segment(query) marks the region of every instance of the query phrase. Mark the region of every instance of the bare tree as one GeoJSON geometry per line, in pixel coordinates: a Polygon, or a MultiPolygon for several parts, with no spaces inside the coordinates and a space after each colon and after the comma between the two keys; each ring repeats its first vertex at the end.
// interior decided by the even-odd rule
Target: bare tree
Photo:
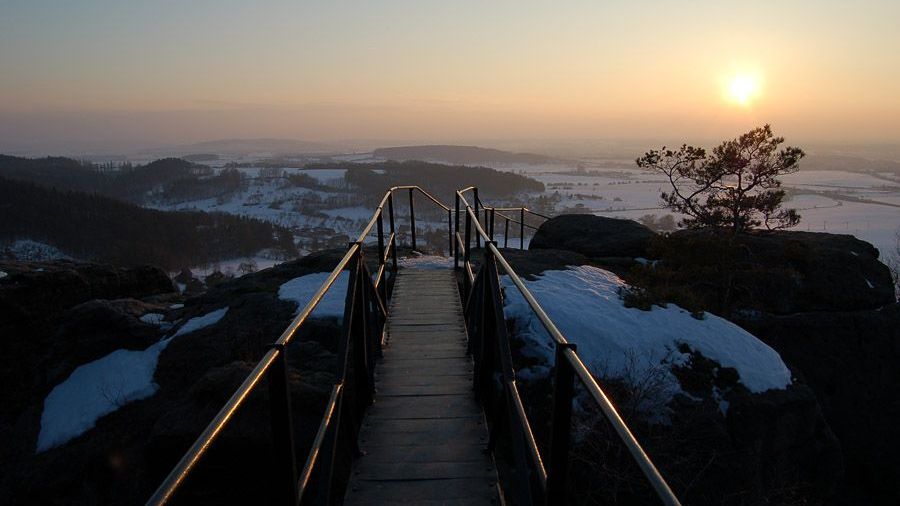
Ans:
{"type": "Polygon", "coordinates": [[[680,224],[689,228],[717,227],[730,229],[735,234],[762,225],[769,229],[780,229],[794,226],[801,220],[796,210],[781,208],[785,194],[778,176],[798,171],[798,161],[806,155],[800,148],[790,147],[778,150],[785,138],[774,136],[769,124],[756,128],[736,139],[725,141],[709,154],[702,148],[684,145],[678,150],[667,149],[651,150],[635,161],[639,167],[665,175],[671,185],[671,192],[661,192],[661,198],[667,207],[687,216],[680,224]]]}

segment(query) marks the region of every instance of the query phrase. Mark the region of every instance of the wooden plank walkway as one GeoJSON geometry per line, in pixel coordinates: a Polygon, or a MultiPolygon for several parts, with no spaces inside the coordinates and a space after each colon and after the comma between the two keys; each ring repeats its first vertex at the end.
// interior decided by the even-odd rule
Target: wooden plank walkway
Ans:
{"type": "Polygon", "coordinates": [[[427,270],[405,269],[400,271],[394,288],[388,323],[388,339],[383,358],[376,368],[376,401],[368,410],[360,435],[360,447],[366,454],[355,462],[346,494],[345,505],[421,504],[426,505],[479,505],[500,504],[496,470],[486,449],[487,433],[482,412],[475,400],[472,388],[472,362],[466,351],[466,337],[462,309],[454,273],[450,270],[427,270]]]}

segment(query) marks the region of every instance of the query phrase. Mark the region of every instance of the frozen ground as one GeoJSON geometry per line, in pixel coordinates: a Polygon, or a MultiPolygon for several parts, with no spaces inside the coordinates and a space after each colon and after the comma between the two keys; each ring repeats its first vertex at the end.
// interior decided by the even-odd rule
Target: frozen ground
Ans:
{"type": "MultiPolygon", "coordinates": [[[[306,252],[332,246],[357,234],[370,218],[373,210],[359,204],[359,198],[343,183],[344,169],[313,169],[283,168],[286,173],[304,173],[315,179],[322,186],[316,190],[286,186],[284,180],[260,177],[260,168],[241,168],[248,180],[248,189],[221,200],[207,199],[156,206],[168,209],[195,209],[225,212],[258,218],[291,228],[300,248],[306,252]]],[[[896,232],[900,224],[900,183],[886,177],[843,171],[826,171],[803,165],[800,172],[783,177],[785,186],[792,194],[787,204],[800,209],[802,220],[796,230],[821,231],[852,234],[873,244],[884,252],[894,249],[896,232]]],[[[537,209],[552,214],[567,212],[585,212],[606,216],[636,219],[649,214],[660,218],[671,213],[660,205],[659,194],[668,186],[663,177],[635,168],[630,160],[585,160],[578,162],[532,165],[522,164],[484,164],[500,170],[522,173],[543,182],[547,186],[543,196],[559,199],[552,209],[537,209]]],[[[340,160],[355,162],[373,161],[370,152],[341,155],[340,160]]],[[[530,194],[495,204],[532,205],[537,194],[530,194]]],[[[444,223],[427,223],[420,218],[420,228],[444,229],[444,223]]],[[[398,227],[404,222],[405,210],[398,208],[398,227]]],[[[502,236],[502,222],[497,222],[497,235],[502,236]]],[[[516,238],[510,240],[511,245],[518,246],[516,238]]],[[[460,186],[478,182],[460,182],[460,186]]]]}
{"type": "MultiPolygon", "coordinates": [[[[817,170],[813,167],[802,167],[800,172],[783,177],[784,187],[791,193],[787,205],[798,209],[802,217],[801,222],[795,229],[853,235],[874,245],[884,254],[895,248],[897,231],[900,227],[900,183],[867,174],[845,171],[817,170]]],[[[497,168],[524,173],[546,184],[545,196],[558,196],[560,201],[551,212],[556,213],[567,211],[588,212],[597,215],[635,219],[653,213],[659,217],[671,213],[662,207],[659,198],[660,192],[666,189],[668,183],[659,176],[637,169],[593,167],[579,172],[575,167],[546,166],[497,166],[497,168]]]]}
{"type": "Polygon", "coordinates": [[[41,261],[66,260],[71,258],[53,246],[37,241],[25,239],[19,239],[5,246],[0,246],[0,257],[7,256],[14,260],[23,261],[41,261]]]}
{"type": "MultiPolygon", "coordinates": [[[[626,307],[619,295],[625,283],[614,274],[591,266],[579,266],[562,270],[546,271],[534,280],[524,280],[525,284],[566,338],[578,345],[578,355],[592,371],[599,376],[623,379],[634,385],[645,384],[652,378],[657,378],[658,391],[654,394],[654,407],[664,406],[682,389],[671,368],[686,363],[691,357],[680,349],[684,346],[738,372],[742,384],[754,393],[786,388],[792,381],[790,371],[773,349],[733,323],[708,313],[698,320],[687,311],[673,304],[664,307],[654,306],[650,312],[626,307]]],[[[555,349],[553,341],[518,290],[505,275],[502,280],[506,295],[505,315],[514,322],[517,334],[526,342],[522,353],[537,359],[539,364],[520,371],[522,379],[547,376],[553,363],[555,349]]],[[[722,401],[719,407],[726,413],[727,405],[722,401]]]]}
{"type": "MultiPolygon", "coordinates": [[[[64,443],[94,427],[98,419],[133,401],[146,398],[154,394],[158,388],[153,379],[159,355],[174,338],[218,323],[228,311],[226,307],[189,320],[178,329],[175,334],[163,339],[144,350],[117,350],[99,359],[80,366],[64,381],[55,387],[45,399],[36,451],[41,452],[64,443]]],[[[155,319],[149,316],[146,321],[155,319]]]]}
{"type": "MultiPolygon", "coordinates": [[[[297,277],[281,285],[278,294],[280,299],[293,302],[297,305],[297,313],[304,309],[331,273],[325,272],[320,272],[297,277]]],[[[345,271],[341,273],[316,307],[311,316],[322,318],[329,317],[343,318],[348,282],[348,273],[345,271]]]]}

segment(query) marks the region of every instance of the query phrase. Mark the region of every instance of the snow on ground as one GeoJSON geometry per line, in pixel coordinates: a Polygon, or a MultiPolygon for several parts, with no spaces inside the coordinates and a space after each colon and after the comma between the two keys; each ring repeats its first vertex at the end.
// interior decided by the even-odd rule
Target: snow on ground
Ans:
{"type": "Polygon", "coordinates": [[[179,328],[174,335],[170,336],[167,340],[199,330],[203,328],[211,326],[219,322],[224,317],[228,310],[228,306],[221,309],[213,311],[204,315],[196,317],[190,319],[179,328]]]}
{"type": "Polygon", "coordinates": [[[15,241],[7,246],[5,250],[13,259],[21,261],[39,261],[68,260],[72,258],[55,247],[51,245],[44,243],[27,239],[21,239],[15,241]]]}
{"type": "Polygon", "coordinates": [[[174,338],[218,323],[228,311],[227,307],[188,320],[174,335],[161,340],[144,350],[117,350],[97,360],[82,365],[75,369],[67,379],[55,387],[45,399],[36,451],[41,452],[62,444],[94,427],[98,419],[133,401],[146,398],[154,394],[158,388],[153,379],[159,356],[174,338]]]}
{"type": "Polygon", "coordinates": [[[398,258],[398,265],[403,268],[411,268],[428,270],[447,269],[453,268],[453,258],[440,256],[422,254],[418,252],[413,252],[413,256],[398,258]]]}
{"type": "Polygon", "coordinates": [[[357,206],[352,207],[346,207],[322,210],[321,212],[326,215],[333,218],[342,218],[352,220],[369,220],[374,216],[375,209],[371,207],[357,206]]]}
{"type": "Polygon", "coordinates": [[[326,184],[340,180],[343,180],[347,169],[304,169],[302,172],[316,179],[321,183],[326,184]]]}
{"type": "Polygon", "coordinates": [[[827,187],[854,188],[879,188],[894,184],[889,181],[875,177],[871,175],[862,173],[836,170],[802,169],[798,172],[782,176],[781,179],[786,186],[813,187],[827,187]]]}
{"type": "MultiPolygon", "coordinates": [[[[626,284],[612,273],[590,266],[579,266],[565,270],[547,271],[534,281],[524,280],[525,284],[568,340],[578,345],[578,355],[596,375],[635,380],[661,373],[664,381],[660,400],[664,406],[681,387],[671,369],[673,365],[685,364],[690,356],[678,350],[682,344],[725,367],[736,368],[742,384],[755,393],[787,387],[791,382],[791,373],[777,353],[752,335],[731,322],[708,313],[700,320],[672,303],[665,308],[654,306],[651,312],[625,307],[618,293],[626,284]]],[[[553,342],[518,290],[505,275],[503,281],[507,298],[505,310],[507,318],[515,321],[517,331],[526,343],[522,353],[540,360],[542,365],[522,370],[522,378],[547,375],[555,354],[553,342]]]]}
{"type": "Polygon", "coordinates": [[[158,313],[148,313],[141,316],[140,320],[145,323],[158,326],[163,324],[164,322],[165,315],[158,313]]]}
{"type": "MultiPolygon", "coordinates": [[[[220,272],[228,276],[242,277],[244,273],[242,266],[248,265],[252,267],[254,272],[257,271],[267,269],[284,262],[285,260],[273,258],[271,256],[257,255],[256,256],[217,261],[209,264],[192,268],[191,270],[194,275],[198,277],[203,278],[215,272],[220,272]]],[[[172,278],[179,272],[172,272],[172,278]]]]}
{"type": "MultiPolygon", "coordinates": [[[[297,303],[297,313],[304,309],[318,290],[329,276],[330,272],[320,272],[297,277],[281,285],[278,294],[280,299],[297,303]]],[[[322,318],[330,317],[343,318],[348,281],[348,271],[341,272],[341,273],[316,307],[311,316],[322,318]]]]}
{"type": "Polygon", "coordinates": [[[0,279],[2,279],[8,276],[6,272],[0,271],[0,279]]]}

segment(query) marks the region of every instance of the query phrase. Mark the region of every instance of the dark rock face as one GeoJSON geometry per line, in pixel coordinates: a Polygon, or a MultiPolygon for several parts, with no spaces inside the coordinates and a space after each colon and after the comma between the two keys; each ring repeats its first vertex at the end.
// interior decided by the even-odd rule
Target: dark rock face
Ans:
{"type": "Polygon", "coordinates": [[[529,250],[554,249],[574,251],[591,258],[614,257],[645,257],[651,241],[656,235],[653,231],[637,222],[630,220],[608,218],[583,214],[560,215],[543,223],[530,242],[529,250]]]}
{"type": "Polygon", "coordinates": [[[65,261],[50,262],[0,262],[0,269],[9,275],[0,281],[0,321],[12,318],[35,320],[71,307],[79,303],[94,299],[142,298],[149,296],[174,292],[175,288],[168,276],[162,269],[150,266],[124,268],[95,264],[82,264],[65,261]]]}
{"type": "Polygon", "coordinates": [[[118,348],[139,348],[159,338],[159,329],[138,320],[139,315],[160,308],[133,300],[104,300],[126,297],[166,296],[175,290],[166,273],[156,267],[119,268],[106,265],[82,264],[65,261],[50,262],[0,262],[0,269],[9,275],[0,280],[0,385],[6,385],[3,391],[4,402],[0,406],[0,432],[5,433],[18,425],[26,427],[27,437],[23,438],[33,446],[39,425],[34,418],[40,416],[41,402],[52,387],[71,373],[78,365],[101,357],[118,348]]]}
{"type": "MultiPolygon", "coordinates": [[[[589,261],[584,255],[572,251],[549,249],[530,250],[502,249],[502,254],[519,276],[535,276],[547,270],[559,270],[564,269],[568,266],[586,265],[589,261]]],[[[472,253],[473,269],[477,270],[483,258],[483,249],[475,249],[472,253]]]]}
{"type": "Polygon", "coordinates": [[[664,460],[679,461],[678,454],[692,456],[682,461],[684,467],[676,471],[676,477],[684,482],[683,503],[716,504],[724,497],[743,496],[748,504],[766,503],[777,504],[791,503],[801,498],[808,504],[827,502],[834,495],[836,486],[843,476],[843,463],[840,444],[826,422],[813,391],[800,381],[782,390],[772,390],[756,394],[750,392],[739,383],[737,372],[693,352],[689,363],[675,371],[687,396],[677,396],[672,405],[672,423],[664,441],[658,435],[650,440],[662,450],[664,460]]]}
{"type": "MultiPolygon", "coordinates": [[[[647,418],[638,407],[652,401],[655,382],[651,376],[635,378],[627,382],[619,378],[601,378],[601,383],[634,433],[683,504],[825,504],[832,498],[843,475],[841,447],[825,420],[814,394],[807,385],[797,381],[784,390],[750,393],[738,380],[737,372],[693,352],[690,361],[674,370],[683,391],[665,406],[653,406],[651,411],[669,413],[663,424],[647,418]]],[[[625,455],[616,435],[592,402],[580,402],[586,412],[576,415],[576,427],[591,428],[571,451],[579,465],[572,468],[572,490],[579,498],[592,497],[594,504],[651,504],[658,501],[629,456],[625,455]]],[[[547,406],[546,396],[552,389],[549,378],[540,384],[525,384],[527,404],[547,406]]],[[[551,413],[531,411],[539,439],[545,439],[551,413]]]]}
{"type": "Polygon", "coordinates": [[[847,470],[846,481],[839,490],[839,502],[843,504],[897,504],[900,498],[895,479],[900,476],[900,461],[896,457],[900,449],[900,436],[896,430],[900,423],[900,405],[897,393],[900,389],[900,304],[894,304],[877,311],[829,312],[806,313],[783,316],[769,316],[738,322],[778,351],[787,363],[798,370],[808,385],[814,390],[829,424],[842,444],[847,470]]]}
{"type": "MultiPolygon", "coordinates": [[[[143,503],[295,314],[295,304],[277,299],[278,286],[294,277],[333,268],[344,252],[336,250],[285,264],[213,286],[205,293],[184,302],[184,309],[168,309],[172,300],[142,284],[104,282],[105,291],[92,289],[83,301],[84,293],[67,298],[76,302],[57,311],[54,318],[38,322],[20,318],[25,325],[12,334],[0,329],[4,345],[3,361],[9,358],[16,370],[4,369],[6,383],[0,432],[0,504],[130,504],[143,503]],[[214,325],[175,338],[159,357],[154,381],[160,387],[153,396],[127,404],[98,420],[96,427],[58,447],[34,454],[45,395],[77,366],[120,348],[142,349],[165,335],[157,326],[141,322],[138,317],[149,312],[165,314],[166,320],[182,322],[224,307],[230,308],[223,319],[214,325]],[[91,295],[133,296],[144,300],[93,300],[91,295]]],[[[204,461],[195,482],[182,497],[186,503],[271,503],[271,499],[246,483],[267,483],[272,473],[263,463],[272,461],[265,385],[237,415],[236,423],[204,461]]],[[[335,343],[339,327],[334,320],[312,320],[300,330],[287,350],[298,455],[304,454],[317,428],[322,408],[333,383],[335,343]]],[[[10,276],[0,281],[0,301],[8,285],[18,293],[35,294],[34,275],[3,266],[10,276]]],[[[96,267],[69,264],[57,275],[77,280],[96,267]]],[[[39,311],[40,300],[32,307],[22,302],[14,314],[29,315],[39,311]]],[[[83,290],[83,282],[70,284],[83,290]]],[[[173,287],[166,277],[167,291],[173,287]]],[[[120,272],[119,280],[129,278],[120,272]]]]}
{"type": "Polygon", "coordinates": [[[731,239],[729,235],[708,231],[681,230],[670,235],[660,249],[671,251],[676,264],[691,262],[682,260],[689,255],[702,258],[705,252],[718,252],[735,257],[729,270],[739,282],[740,293],[734,294],[755,309],[781,314],[812,311],[845,311],[863,309],[874,309],[894,302],[894,290],[889,268],[878,260],[879,251],[870,244],[849,235],[783,231],[757,231],[731,239]]]}

